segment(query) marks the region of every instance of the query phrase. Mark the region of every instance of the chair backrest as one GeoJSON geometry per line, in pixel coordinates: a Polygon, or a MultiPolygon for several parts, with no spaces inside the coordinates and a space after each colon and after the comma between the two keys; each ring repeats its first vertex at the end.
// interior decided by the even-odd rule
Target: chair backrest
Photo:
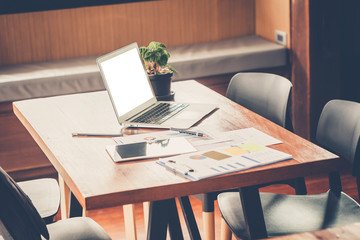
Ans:
{"type": "Polygon", "coordinates": [[[292,130],[292,125],[289,116],[291,115],[288,110],[290,93],[292,86],[291,82],[287,79],[278,75],[266,73],[238,73],[232,77],[227,90],[226,96],[230,99],[236,102],[254,112],[268,119],[277,124],[290,130],[292,130]]]}
{"type": "Polygon", "coordinates": [[[49,234],[46,226],[44,222],[28,197],[7,173],[0,167],[0,215],[1,226],[0,230],[5,237],[5,239],[12,239],[16,240],[21,239],[28,239],[30,240],[41,239],[41,235],[47,239],[49,239],[49,234]]]}
{"type": "Polygon", "coordinates": [[[330,100],[324,107],[320,116],[316,136],[318,144],[335,153],[343,157],[353,165],[354,173],[358,171],[354,165],[359,165],[360,155],[360,146],[359,142],[360,134],[360,103],[343,100],[330,100]]]}

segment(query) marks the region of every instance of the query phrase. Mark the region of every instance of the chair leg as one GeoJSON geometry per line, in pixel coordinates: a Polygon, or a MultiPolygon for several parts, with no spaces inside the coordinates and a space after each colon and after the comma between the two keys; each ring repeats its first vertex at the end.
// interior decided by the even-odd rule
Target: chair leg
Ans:
{"type": "Polygon", "coordinates": [[[207,240],[215,240],[215,227],[214,220],[215,222],[214,216],[214,212],[204,212],[202,213],[203,219],[204,235],[204,239],[207,240]]]}
{"type": "Polygon", "coordinates": [[[230,229],[223,218],[221,218],[221,232],[220,239],[223,240],[231,240],[232,236],[232,233],[230,229]]]}
{"type": "Polygon", "coordinates": [[[134,210],[134,204],[127,204],[129,205],[124,205],[123,208],[124,217],[125,231],[126,239],[136,240],[137,238],[135,221],[134,210]]]}
{"type": "Polygon", "coordinates": [[[215,240],[215,226],[214,207],[214,200],[212,196],[212,194],[208,194],[206,193],[203,198],[202,201],[202,210],[204,234],[204,239],[207,240],[215,240]]]}
{"type": "Polygon", "coordinates": [[[149,216],[150,206],[150,202],[143,202],[143,210],[144,220],[145,232],[147,232],[148,226],[149,216]]]}

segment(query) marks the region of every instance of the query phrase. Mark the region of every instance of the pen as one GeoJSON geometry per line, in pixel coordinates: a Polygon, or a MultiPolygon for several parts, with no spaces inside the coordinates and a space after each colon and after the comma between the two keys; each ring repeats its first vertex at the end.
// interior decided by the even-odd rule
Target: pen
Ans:
{"type": "Polygon", "coordinates": [[[174,131],[178,131],[179,133],[183,133],[193,135],[202,137],[203,135],[203,133],[199,132],[193,131],[182,129],[174,128],[170,128],[170,130],[174,131]]]}
{"type": "Polygon", "coordinates": [[[187,175],[190,173],[188,172],[194,172],[194,170],[190,167],[184,164],[178,163],[176,161],[172,160],[168,160],[165,164],[167,166],[174,172],[179,172],[180,174],[187,175]]]}
{"type": "Polygon", "coordinates": [[[124,135],[122,134],[110,134],[94,133],[72,133],[72,137],[120,137],[124,135]]]}

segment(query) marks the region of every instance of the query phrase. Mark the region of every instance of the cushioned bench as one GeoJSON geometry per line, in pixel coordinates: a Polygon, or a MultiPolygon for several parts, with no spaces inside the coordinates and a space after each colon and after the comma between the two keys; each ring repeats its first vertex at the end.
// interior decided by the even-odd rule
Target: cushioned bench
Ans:
{"type": "Polygon", "coordinates": [[[287,49],[283,46],[269,41],[254,35],[220,41],[181,46],[170,48],[169,49],[171,56],[169,64],[175,68],[178,73],[175,77],[177,80],[182,79],[188,79],[207,76],[246,71],[284,66],[286,66],[288,62],[288,57],[287,49]]]}
{"type": "MultiPolygon", "coordinates": [[[[168,48],[171,55],[169,64],[173,66],[178,72],[174,77],[174,80],[190,79],[199,77],[259,69],[283,66],[287,65],[287,49],[282,46],[266,40],[257,36],[246,36],[222,41],[197,44],[168,48]]],[[[103,90],[104,88],[95,60],[97,56],[89,56],[70,59],[24,64],[0,66],[0,102],[8,102],[25,99],[58,95],[92,91],[103,90]]]]}
{"type": "Polygon", "coordinates": [[[81,57],[77,58],[27,64],[23,64],[0,66],[0,102],[6,102],[32,98],[52,96],[100,90],[105,89],[98,69],[95,61],[96,57],[94,56],[89,57],[81,57]]]}

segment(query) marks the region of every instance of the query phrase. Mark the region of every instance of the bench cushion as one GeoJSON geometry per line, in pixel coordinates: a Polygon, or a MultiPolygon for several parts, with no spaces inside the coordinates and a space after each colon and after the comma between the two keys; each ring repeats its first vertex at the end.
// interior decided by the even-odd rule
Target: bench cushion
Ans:
{"type": "MultiPolygon", "coordinates": [[[[172,79],[177,80],[188,79],[250,70],[283,66],[287,65],[287,48],[259,37],[254,35],[220,41],[173,47],[169,47],[169,51],[171,55],[169,63],[179,72],[172,79]]],[[[0,66],[0,103],[26,99],[94,91],[105,90],[96,62],[97,55],[77,58],[34,63],[0,66]]]]}
{"type": "Polygon", "coordinates": [[[96,56],[92,56],[88,57],[81,57],[77,58],[35,63],[0,66],[0,102],[6,102],[32,98],[52,96],[75,93],[101,90],[105,89],[96,62],[96,56]]]}
{"type": "Polygon", "coordinates": [[[277,67],[282,66],[286,66],[288,61],[287,50],[284,46],[277,44],[255,35],[248,36],[220,41],[203,43],[168,48],[171,55],[171,57],[168,63],[176,69],[178,73],[174,75],[174,79],[178,80],[215,75],[260,69],[277,67]]]}

